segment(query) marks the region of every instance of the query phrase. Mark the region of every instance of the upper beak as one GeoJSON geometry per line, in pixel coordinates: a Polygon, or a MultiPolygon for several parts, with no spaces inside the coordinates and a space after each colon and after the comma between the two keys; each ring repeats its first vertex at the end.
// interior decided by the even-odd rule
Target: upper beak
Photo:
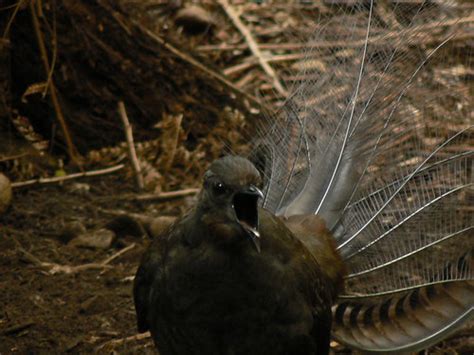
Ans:
{"type": "Polygon", "coordinates": [[[260,243],[259,223],[258,212],[258,199],[263,197],[263,192],[254,185],[250,185],[235,194],[233,200],[234,209],[238,222],[250,237],[258,252],[261,252],[260,243]]]}
{"type": "Polygon", "coordinates": [[[258,198],[263,198],[264,196],[262,191],[257,187],[253,185],[249,185],[247,188],[243,189],[240,193],[243,193],[251,196],[255,196],[258,198]]]}

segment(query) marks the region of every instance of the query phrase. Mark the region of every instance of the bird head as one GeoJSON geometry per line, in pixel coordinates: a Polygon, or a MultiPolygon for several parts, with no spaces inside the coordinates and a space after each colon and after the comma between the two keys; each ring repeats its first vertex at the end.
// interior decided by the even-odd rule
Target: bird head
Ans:
{"type": "Polygon", "coordinates": [[[203,188],[200,197],[200,206],[204,208],[212,219],[221,225],[226,225],[229,230],[235,230],[236,227],[250,238],[259,253],[260,251],[260,242],[258,210],[258,200],[264,196],[258,186],[261,184],[261,178],[259,172],[251,162],[243,157],[235,156],[227,156],[214,161],[204,175],[203,188]]]}

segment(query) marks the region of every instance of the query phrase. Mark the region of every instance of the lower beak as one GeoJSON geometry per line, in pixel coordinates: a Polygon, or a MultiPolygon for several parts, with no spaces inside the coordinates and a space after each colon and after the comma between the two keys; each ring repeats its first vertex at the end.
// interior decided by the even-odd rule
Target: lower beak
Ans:
{"type": "Polygon", "coordinates": [[[248,232],[251,239],[258,253],[262,252],[261,251],[260,236],[258,230],[251,230],[253,231],[248,232]]]}
{"type": "Polygon", "coordinates": [[[262,191],[255,186],[251,185],[235,194],[233,201],[234,208],[238,223],[239,223],[249,236],[258,252],[261,252],[260,241],[258,209],[258,199],[263,197],[262,191]]]}

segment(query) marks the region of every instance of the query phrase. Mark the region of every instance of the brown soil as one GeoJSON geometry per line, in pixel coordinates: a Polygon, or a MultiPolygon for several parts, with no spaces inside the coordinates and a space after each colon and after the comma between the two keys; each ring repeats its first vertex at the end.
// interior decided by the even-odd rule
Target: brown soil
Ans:
{"type": "Polygon", "coordinates": [[[101,212],[100,208],[117,209],[140,212],[146,209],[148,213],[177,214],[176,202],[145,206],[109,200],[107,196],[133,190],[117,176],[84,181],[91,187],[90,192],[79,194],[71,191],[76,183],[69,183],[62,186],[39,187],[17,192],[12,207],[0,220],[1,229],[0,244],[0,303],[2,307],[0,314],[0,353],[89,353],[102,348],[103,353],[113,349],[125,353],[152,351],[153,347],[149,338],[142,341],[130,341],[120,345],[107,342],[136,334],[135,316],[132,298],[132,278],[147,240],[126,235],[118,237],[111,247],[105,250],[97,250],[69,246],[61,241],[66,226],[72,223],[80,223],[91,230],[102,226],[111,216],[101,212]],[[26,258],[23,249],[41,261],[70,266],[101,262],[134,242],[134,247],[110,263],[113,268],[91,269],[71,274],[61,273],[51,274],[46,267],[41,267],[26,258]]]}

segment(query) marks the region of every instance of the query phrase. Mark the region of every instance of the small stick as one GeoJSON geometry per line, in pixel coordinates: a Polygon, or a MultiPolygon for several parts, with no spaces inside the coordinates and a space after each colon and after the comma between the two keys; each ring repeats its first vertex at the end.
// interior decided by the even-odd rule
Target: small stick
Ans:
{"type": "Polygon", "coordinates": [[[151,336],[150,332],[146,332],[144,333],[138,334],[130,336],[123,338],[111,340],[104,343],[97,347],[96,351],[98,351],[106,347],[112,347],[116,346],[135,341],[137,341],[150,338],[151,336]]]}
{"type": "Polygon", "coordinates": [[[77,266],[63,265],[55,263],[45,262],[42,261],[35,256],[24,249],[22,247],[18,247],[19,251],[23,254],[24,258],[31,263],[43,268],[47,269],[47,272],[52,275],[58,273],[73,274],[82,271],[92,269],[98,269],[111,268],[113,266],[94,263],[89,263],[77,266]]]}
{"type": "Polygon", "coordinates": [[[196,194],[201,190],[196,188],[188,188],[190,189],[176,190],[178,191],[163,192],[156,194],[126,194],[114,196],[106,197],[99,200],[118,200],[141,201],[161,201],[183,197],[196,194]]]}
{"type": "Polygon", "coordinates": [[[126,139],[128,147],[129,158],[131,162],[135,177],[138,190],[141,191],[144,189],[144,183],[140,165],[136,153],[133,137],[132,127],[129,122],[125,107],[123,101],[119,101],[118,106],[119,113],[123,123],[125,132],[126,139]]]}
{"type": "MultiPolygon", "coordinates": [[[[293,61],[303,59],[307,59],[311,57],[318,57],[315,55],[311,55],[311,53],[291,53],[293,54],[274,55],[268,59],[267,57],[267,62],[278,62],[293,61]]],[[[258,59],[255,58],[247,61],[244,60],[243,62],[223,70],[223,73],[228,76],[247,69],[250,68],[258,63],[258,59]]]]}
{"type": "Polygon", "coordinates": [[[2,157],[0,158],[0,162],[4,162],[6,161],[13,160],[21,158],[30,154],[31,153],[26,152],[24,153],[22,153],[11,156],[2,157]]]}
{"type": "Polygon", "coordinates": [[[144,214],[134,213],[129,212],[125,210],[117,209],[107,209],[99,207],[97,207],[97,211],[101,212],[108,215],[117,216],[130,216],[131,218],[138,219],[149,218],[149,216],[144,214]]]}
{"type": "Polygon", "coordinates": [[[103,265],[107,265],[108,264],[117,258],[135,247],[136,245],[137,244],[133,243],[126,247],[125,247],[119,251],[103,261],[101,264],[103,265]]]}
{"type": "Polygon", "coordinates": [[[119,165],[103,169],[78,173],[70,174],[71,175],[62,176],[47,178],[41,178],[35,179],[19,182],[15,182],[11,184],[12,188],[16,188],[21,187],[32,185],[37,183],[39,184],[54,183],[77,178],[84,177],[88,177],[102,175],[114,172],[119,170],[123,168],[125,164],[119,164],[119,165]]]}
{"type": "MultiPolygon", "coordinates": [[[[314,47],[315,43],[309,42],[307,43],[263,43],[259,45],[259,49],[272,50],[289,50],[287,51],[302,50],[308,48],[314,47]]],[[[201,52],[220,51],[224,51],[247,50],[249,47],[247,43],[234,44],[222,43],[220,44],[203,45],[196,47],[197,51],[201,52]]]]}
{"type": "Polygon", "coordinates": [[[47,272],[52,275],[59,273],[72,274],[87,270],[94,269],[109,269],[113,267],[108,264],[117,258],[135,247],[136,243],[132,243],[132,244],[122,249],[110,257],[104,260],[100,263],[88,263],[80,265],[75,266],[67,265],[63,265],[55,263],[48,262],[44,262],[39,259],[35,256],[27,251],[22,247],[18,245],[18,250],[22,253],[25,259],[29,262],[38,266],[42,268],[48,269],[47,272]]]}
{"type": "Polygon", "coordinates": [[[0,332],[0,334],[7,335],[11,335],[22,331],[36,324],[34,321],[30,320],[20,324],[14,325],[5,329],[0,332]]]}
{"type": "Polygon", "coordinates": [[[136,196],[136,200],[139,201],[150,201],[154,200],[156,201],[160,201],[178,198],[197,194],[200,190],[201,189],[193,188],[188,188],[190,189],[177,190],[179,191],[162,192],[158,194],[143,194],[136,196]]]}
{"type": "Polygon", "coordinates": [[[289,96],[287,92],[284,88],[272,67],[268,63],[268,62],[264,57],[247,26],[241,21],[239,16],[234,9],[227,0],[217,0],[223,8],[234,24],[242,34],[247,42],[249,47],[253,54],[257,57],[259,62],[261,66],[264,70],[273,80],[273,84],[278,92],[285,97],[289,96]]]}

